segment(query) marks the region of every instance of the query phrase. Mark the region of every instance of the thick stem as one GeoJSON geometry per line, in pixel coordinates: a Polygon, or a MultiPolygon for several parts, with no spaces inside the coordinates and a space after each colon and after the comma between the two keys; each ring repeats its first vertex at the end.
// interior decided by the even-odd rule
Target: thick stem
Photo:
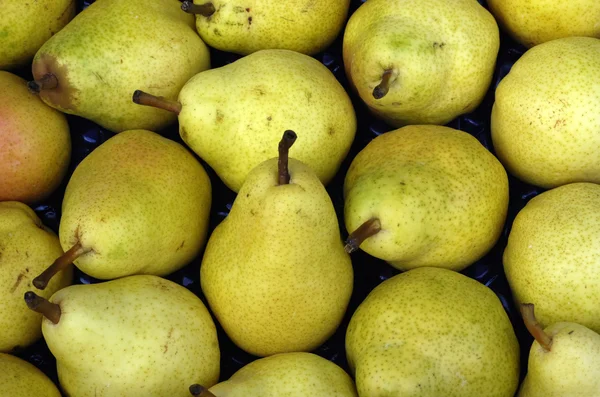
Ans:
{"type": "Polygon", "coordinates": [[[195,384],[189,387],[189,389],[190,393],[194,396],[199,397],[217,397],[207,389],[199,384],[195,384]]]}
{"type": "Polygon", "coordinates": [[[169,111],[179,115],[180,111],[181,113],[182,106],[179,102],[170,100],[163,97],[158,97],[147,93],[137,89],[134,93],[132,98],[134,103],[146,106],[149,106],[169,111]]]}
{"type": "Polygon", "coordinates": [[[347,253],[351,253],[357,250],[364,241],[368,238],[376,234],[381,230],[381,226],[380,222],[378,218],[371,218],[365,222],[353,232],[349,235],[346,241],[346,244],[344,248],[347,253]]]}
{"type": "Polygon", "coordinates": [[[59,305],[51,302],[42,297],[36,295],[33,291],[29,291],[24,294],[24,298],[27,305],[30,309],[36,312],[41,314],[53,323],[56,324],[60,321],[61,314],[61,310],[59,305]]]}
{"type": "Polygon", "coordinates": [[[382,76],[382,80],[380,84],[375,87],[372,94],[375,99],[380,99],[382,98],[388,93],[389,89],[390,80],[393,73],[393,70],[389,69],[385,70],[382,76]]]}
{"type": "Polygon", "coordinates": [[[33,280],[33,285],[40,290],[44,290],[53,276],[59,272],[65,269],[70,265],[78,258],[91,250],[92,249],[82,247],[80,243],[78,243],[58,258],[42,273],[33,280]]]}
{"type": "Polygon", "coordinates": [[[184,11],[191,14],[197,14],[201,15],[205,17],[209,17],[215,13],[215,9],[214,5],[210,2],[204,4],[198,5],[193,3],[193,1],[183,1],[181,8],[184,11]]]}
{"type": "Polygon", "coordinates": [[[541,346],[547,351],[551,351],[552,342],[552,338],[547,334],[546,334],[541,326],[537,321],[534,314],[534,305],[530,303],[520,305],[521,313],[525,324],[527,328],[530,333],[541,346]]]}
{"type": "Polygon", "coordinates": [[[279,154],[278,165],[278,184],[280,185],[289,184],[290,178],[288,167],[289,154],[289,150],[294,143],[297,138],[297,136],[295,132],[291,130],[286,130],[283,135],[278,147],[279,154]]]}
{"type": "Polygon", "coordinates": [[[31,93],[39,94],[41,90],[46,90],[53,89],[58,87],[58,80],[56,76],[52,73],[48,73],[44,75],[38,80],[34,80],[27,83],[28,88],[31,93]]]}

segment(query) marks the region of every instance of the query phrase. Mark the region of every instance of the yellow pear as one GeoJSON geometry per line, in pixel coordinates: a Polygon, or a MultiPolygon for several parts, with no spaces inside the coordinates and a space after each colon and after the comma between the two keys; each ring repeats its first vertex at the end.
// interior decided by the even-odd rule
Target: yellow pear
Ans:
{"type": "Polygon", "coordinates": [[[41,371],[33,365],[28,362],[16,357],[6,354],[0,353],[0,397],[61,397],[61,394],[52,381],[41,371]]]}

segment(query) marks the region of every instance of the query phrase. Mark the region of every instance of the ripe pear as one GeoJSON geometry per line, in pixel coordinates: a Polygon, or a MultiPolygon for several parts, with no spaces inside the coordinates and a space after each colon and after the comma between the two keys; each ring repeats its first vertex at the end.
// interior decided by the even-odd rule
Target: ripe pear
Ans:
{"type": "Polygon", "coordinates": [[[543,327],[560,322],[574,322],[600,333],[600,185],[589,183],[575,183],[549,190],[531,199],[515,218],[503,256],[504,270],[517,304],[534,302],[538,320],[543,327]]]}
{"type": "Polygon", "coordinates": [[[530,350],[528,368],[528,372],[517,397],[598,397],[600,390],[600,335],[586,327],[575,323],[565,322],[556,323],[544,329],[538,324],[535,318],[532,303],[522,306],[525,324],[535,338],[530,350]]]}
{"type": "Polygon", "coordinates": [[[345,30],[343,42],[343,54],[345,70],[351,84],[371,111],[395,128],[409,124],[445,124],[459,115],[473,111],[482,101],[491,81],[499,48],[499,30],[493,16],[475,0],[370,0],[361,5],[350,18],[345,30]]]}
{"type": "Polygon", "coordinates": [[[294,157],[312,168],[325,185],[333,178],[349,150],[356,132],[356,116],[350,99],[342,86],[325,66],[311,57],[288,50],[262,50],[222,67],[199,73],[188,82],[181,91],[178,102],[168,102],[139,91],[134,96],[134,101],[145,105],[160,106],[179,114],[180,135],[184,142],[214,169],[222,181],[235,192],[239,191],[248,173],[259,164],[277,155],[277,145],[283,130],[292,129],[303,138],[294,149],[294,157]]]}
{"type": "Polygon", "coordinates": [[[280,144],[281,156],[265,161],[251,171],[235,200],[228,217],[213,231],[206,248],[200,270],[201,287],[215,316],[233,342],[245,351],[258,356],[297,351],[311,351],[327,340],[340,324],[350,299],[353,286],[353,271],[349,255],[344,251],[335,210],[327,192],[313,171],[300,161],[290,158],[288,167],[288,149],[295,139],[295,133],[287,130],[280,144]]]}
{"type": "Polygon", "coordinates": [[[57,188],[65,176],[69,164],[71,152],[71,141],[68,122],[63,114],[47,106],[37,97],[28,92],[26,81],[11,73],[0,71],[0,136],[0,201],[14,200],[32,204],[43,200],[57,188]]]}
{"type": "Polygon", "coordinates": [[[45,43],[36,54],[32,66],[34,81],[29,84],[32,91],[38,92],[43,101],[56,109],[88,119],[114,132],[135,129],[158,130],[175,121],[175,116],[168,112],[133,105],[130,100],[131,92],[138,88],[150,90],[164,97],[175,99],[184,83],[197,73],[210,67],[210,57],[208,49],[196,33],[194,27],[194,17],[183,12],[178,0],[157,0],[146,2],[135,0],[98,0],[76,16],[70,24],[45,43]]]}
{"type": "Polygon", "coordinates": [[[28,64],[38,50],[49,38],[60,30],[74,17],[76,1],[72,0],[36,1],[25,2],[18,0],[3,0],[1,4],[2,8],[2,17],[0,21],[0,69],[11,69],[28,64]]]}
{"type": "Polygon", "coordinates": [[[548,41],[560,38],[574,36],[586,36],[600,38],[600,3],[596,0],[580,0],[558,1],[536,0],[488,0],[487,3],[491,12],[493,13],[501,27],[506,31],[516,40],[527,47],[532,47],[548,41]]]}
{"type": "Polygon", "coordinates": [[[378,285],[357,308],[349,324],[346,336],[346,351],[349,364],[354,374],[359,395],[371,397],[404,396],[491,397],[513,397],[519,382],[519,346],[510,321],[500,301],[489,288],[461,274],[442,268],[419,268],[395,276],[378,285]]]}
{"type": "MultiPolygon", "coordinates": [[[[22,300],[23,294],[31,288],[32,279],[51,262],[63,254],[58,237],[49,229],[45,227],[32,209],[20,202],[6,201],[0,203],[0,302],[2,302],[2,314],[0,318],[0,352],[11,352],[16,348],[29,346],[41,337],[41,328],[42,316],[27,309],[22,300]]],[[[71,283],[73,271],[72,266],[68,266],[55,277],[41,294],[44,298],[49,298],[53,293],[71,283]]]]}
{"type": "Polygon", "coordinates": [[[50,350],[56,358],[60,384],[67,394],[73,396],[101,396],[105,397],[138,396],[188,396],[188,386],[193,383],[213,385],[218,381],[220,366],[220,354],[215,325],[208,311],[200,299],[184,287],[156,276],[148,275],[136,275],[98,284],[70,286],[55,293],[48,301],[28,291],[25,295],[26,304],[33,310],[43,313],[42,332],[50,350]]]}
{"type": "Polygon", "coordinates": [[[186,11],[197,15],[196,28],[202,39],[212,47],[224,51],[246,55],[264,49],[286,49],[310,55],[323,51],[334,41],[346,21],[350,0],[309,0],[274,1],[266,0],[196,0],[183,2],[182,8],[186,11]]]}
{"type": "Polygon", "coordinates": [[[580,37],[571,37],[551,41],[530,49],[515,63],[508,74],[497,87],[491,118],[491,133],[496,154],[510,173],[527,183],[546,188],[550,188],[574,182],[589,182],[600,183],[600,119],[597,112],[600,107],[600,39],[580,37]]]}
{"type": "Polygon", "coordinates": [[[61,397],[61,394],[52,381],[41,371],[33,365],[28,362],[16,357],[6,354],[0,353],[0,386],[1,384],[0,395],[3,397],[61,397]]]}
{"type": "Polygon", "coordinates": [[[469,133],[441,126],[421,125],[404,127],[379,136],[370,142],[354,159],[345,178],[344,188],[345,204],[344,211],[346,228],[351,234],[346,248],[350,253],[359,247],[369,254],[386,261],[396,268],[404,270],[425,266],[442,267],[459,271],[476,261],[489,251],[500,236],[508,209],[508,181],[506,173],[499,161],[469,133]]]}
{"type": "Polygon", "coordinates": [[[67,186],[62,205],[62,214],[59,230],[60,241],[65,253],[33,281],[36,287],[43,288],[50,277],[65,264],[75,261],[76,266],[90,276],[101,279],[111,279],[136,274],[167,275],[189,263],[199,252],[205,242],[211,201],[211,184],[207,174],[198,160],[180,144],[149,131],[141,130],[131,130],[115,135],[97,148],[80,163],[72,175],[67,186]]]}

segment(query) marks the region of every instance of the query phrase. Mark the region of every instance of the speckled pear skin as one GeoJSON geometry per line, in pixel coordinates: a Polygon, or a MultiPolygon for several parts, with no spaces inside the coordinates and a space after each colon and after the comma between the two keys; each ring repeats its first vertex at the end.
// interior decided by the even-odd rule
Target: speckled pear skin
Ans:
{"type": "MultiPolygon", "coordinates": [[[[290,185],[277,185],[277,158],[262,163],[252,171],[238,195],[228,216],[213,232],[209,240],[200,269],[201,287],[215,316],[233,342],[245,351],[258,356],[264,356],[293,351],[311,351],[323,343],[339,326],[348,304],[353,286],[353,272],[350,257],[344,250],[335,210],[324,187],[309,167],[293,158],[289,159],[290,185]]],[[[290,157],[295,153],[295,144],[291,150],[290,157]]]]}
{"type": "Polygon", "coordinates": [[[167,111],[145,106],[140,106],[132,102],[132,94],[139,89],[170,99],[175,100],[186,81],[197,73],[210,67],[209,50],[194,30],[194,16],[180,10],[181,3],[176,0],[155,0],[148,2],[133,0],[98,0],[74,18],[70,24],[45,43],[36,54],[32,66],[34,78],[39,79],[45,74],[51,72],[58,76],[59,88],[51,90],[42,90],[40,96],[47,104],[64,112],[86,118],[116,133],[132,129],[158,130],[176,121],[176,115],[167,111]]]}
{"type": "Polygon", "coordinates": [[[530,350],[528,372],[517,397],[598,397],[600,389],[600,335],[586,327],[573,323],[560,322],[552,325],[544,330],[553,340],[551,350],[547,351],[541,347],[537,341],[533,342],[530,350]]]}
{"type": "Polygon", "coordinates": [[[349,364],[354,372],[359,396],[374,397],[402,396],[437,397],[514,397],[519,381],[519,345],[508,317],[499,299],[489,288],[461,274],[442,268],[419,268],[403,273],[385,281],[375,288],[360,305],[351,319],[346,336],[346,350],[349,364]]]}
{"type": "Polygon", "coordinates": [[[600,39],[580,37],[570,37],[547,42],[529,50],[518,60],[497,87],[491,115],[491,135],[496,153],[509,172],[527,183],[546,188],[550,188],[574,182],[589,182],[600,183],[600,117],[598,113],[600,106],[600,39]]]}
{"type": "MultiPolygon", "coordinates": [[[[0,202],[0,299],[2,311],[0,318],[0,352],[9,352],[18,347],[27,347],[42,337],[41,329],[42,315],[31,310],[24,304],[23,297],[25,292],[32,289],[32,280],[57,258],[63,254],[58,237],[50,230],[45,227],[32,209],[22,203],[13,201],[0,202]]],[[[44,291],[37,291],[40,296],[48,298],[55,292],[71,283],[74,269],[70,266],[55,276],[44,291]]]]}
{"type": "Polygon", "coordinates": [[[21,359],[11,355],[0,353],[0,385],[2,385],[1,394],[4,397],[29,397],[33,396],[40,397],[61,397],[60,392],[51,380],[41,371],[33,365],[21,359]]]}
{"type": "Polygon", "coordinates": [[[15,200],[31,204],[41,201],[53,192],[63,180],[68,168],[71,154],[71,141],[68,124],[65,116],[60,112],[44,104],[37,96],[30,93],[27,88],[27,82],[21,78],[8,72],[0,71],[0,163],[0,201],[15,200]]]}
{"type": "Polygon", "coordinates": [[[537,321],[544,326],[559,322],[574,322],[590,328],[596,332],[600,332],[600,185],[589,183],[576,183],[559,187],[545,192],[531,199],[517,215],[511,229],[503,256],[504,270],[514,296],[516,303],[534,303],[537,321]]]}
{"type": "Polygon", "coordinates": [[[20,0],[2,0],[2,17],[0,21],[0,69],[12,69],[30,62],[40,47],[53,35],[65,26],[75,16],[75,0],[36,1],[24,2],[20,0]]]}
{"type": "Polygon", "coordinates": [[[459,115],[471,112],[481,103],[491,81],[499,48],[499,30],[493,16],[475,0],[370,0],[360,6],[350,19],[345,29],[343,43],[343,55],[346,74],[351,84],[372,112],[392,126],[398,127],[410,124],[445,124],[459,115]],[[382,99],[375,99],[372,94],[375,87],[381,83],[383,72],[388,69],[393,70],[389,92],[382,99]]]}
{"type": "Polygon", "coordinates": [[[179,119],[181,137],[188,146],[210,165],[229,188],[237,192],[241,187],[247,174],[257,165],[277,155],[278,143],[284,130],[292,129],[301,137],[294,145],[293,157],[310,166],[325,185],[333,178],[347,154],[354,139],[356,131],[356,116],[351,102],[345,90],[326,67],[311,57],[288,50],[263,50],[247,56],[223,67],[203,72],[193,77],[182,90],[179,97],[182,107],[179,119]]]}
{"type": "Polygon", "coordinates": [[[557,2],[546,0],[488,0],[487,3],[491,12],[493,13],[501,27],[511,35],[517,41],[529,48],[547,41],[570,36],[586,36],[600,38],[600,2],[593,0],[574,0],[557,2]]]}
{"type": "Polygon", "coordinates": [[[199,252],[205,243],[211,202],[211,182],[199,161],[182,145],[149,131],[141,130],[130,130],[114,136],[97,148],[77,166],[67,186],[63,201],[59,234],[62,247],[66,251],[78,242],[84,247],[92,250],[75,261],[76,266],[89,275],[101,279],[112,279],[134,274],[153,274],[161,276],[169,274],[189,263],[199,252]]]}
{"type": "Polygon", "coordinates": [[[312,353],[298,352],[279,354],[256,360],[248,364],[235,373],[230,379],[214,386],[209,390],[217,397],[246,397],[250,396],[273,397],[358,397],[352,378],[344,370],[332,362],[312,353]]]}
{"type": "Polygon", "coordinates": [[[208,387],[214,385],[218,380],[220,368],[220,353],[215,325],[207,309],[199,298],[182,286],[156,276],[138,275],[93,285],[77,285],[66,288],[54,294],[50,301],[59,305],[62,312],[60,320],[56,325],[45,318],[42,324],[43,334],[50,350],[57,360],[57,367],[60,384],[69,395],[78,397],[171,396],[189,397],[189,384],[199,383],[208,387]]]}
{"type": "Polygon", "coordinates": [[[442,267],[459,271],[478,260],[492,248],[502,231],[508,207],[508,181],[506,173],[499,161],[470,134],[446,127],[421,125],[404,127],[379,136],[369,143],[354,159],[348,171],[344,184],[345,205],[344,210],[346,227],[349,233],[374,216],[380,219],[382,231],[364,241],[360,248],[371,255],[386,261],[398,269],[405,270],[425,266],[442,267]]]}
{"type": "MultiPolygon", "coordinates": [[[[289,1],[271,0],[214,0],[215,13],[209,17],[198,15],[196,22],[197,31],[205,42],[212,47],[225,51],[246,55],[262,49],[286,49],[312,55],[322,51],[332,43],[346,22],[350,0],[293,0],[289,1]]],[[[195,4],[205,4],[206,0],[195,0],[195,4]]]]}

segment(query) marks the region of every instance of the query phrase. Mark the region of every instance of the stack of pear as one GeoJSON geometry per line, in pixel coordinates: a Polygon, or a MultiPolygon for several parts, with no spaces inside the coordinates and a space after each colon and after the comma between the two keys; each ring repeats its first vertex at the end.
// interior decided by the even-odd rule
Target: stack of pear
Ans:
{"type": "Polygon", "coordinates": [[[7,354],[0,353],[0,386],[1,384],[0,395],[3,397],[61,397],[61,394],[52,381],[41,371],[33,365],[28,362],[7,354]]]}

